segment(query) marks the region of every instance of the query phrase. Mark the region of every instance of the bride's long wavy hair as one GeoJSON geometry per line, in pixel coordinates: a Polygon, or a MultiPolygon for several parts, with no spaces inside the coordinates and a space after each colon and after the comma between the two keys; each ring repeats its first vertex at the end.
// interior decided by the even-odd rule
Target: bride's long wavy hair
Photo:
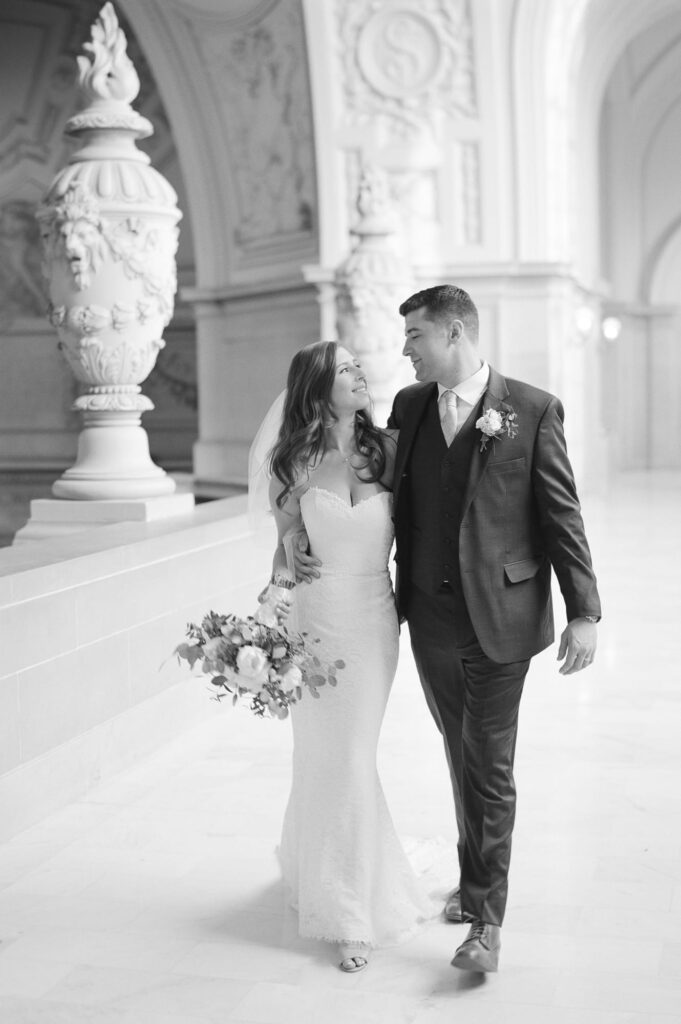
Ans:
{"type": "MultiPolygon", "coordinates": [[[[323,341],[308,345],[295,354],[290,365],[281,427],[269,458],[270,470],[284,485],[276,500],[279,508],[284,505],[301,472],[313,466],[327,450],[325,428],[338,420],[331,406],[330,397],[336,374],[337,341],[323,341]]],[[[361,479],[367,482],[378,481],[385,473],[386,459],[383,438],[380,430],[376,427],[368,410],[358,410],[355,415],[355,442],[357,449],[366,460],[361,479]]]]}

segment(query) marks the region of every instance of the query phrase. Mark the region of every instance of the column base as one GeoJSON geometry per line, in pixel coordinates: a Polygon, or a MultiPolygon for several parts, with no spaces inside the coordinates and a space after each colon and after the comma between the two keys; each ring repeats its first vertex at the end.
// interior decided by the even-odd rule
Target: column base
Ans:
{"type": "Polygon", "coordinates": [[[101,475],[94,477],[67,470],[65,474],[53,484],[52,491],[57,499],[78,501],[84,504],[99,501],[120,500],[124,502],[172,495],[175,490],[175,482],[162,470],[158,468],[158,473],[137,478],[112,476],[108,479],[101,475]]]}
{"type": "Polygon", "coordinates": [[[186,493],[177,493],[169,495],[149,498],[81,501],[61,499],[34,499],[31,503],[31,514],[27,523],[14,536],[13,544],[60,537],[93,530],[106,525],[123,522],[147,522],[190,514],[194,507],[194,495],[186,493]]]}
{"type": "Polygon", "coordinates": [[[79,435],[77,460],[54,484],[52,490],[55,497],[61,499],[87,501],[99,501],[155,498],[175,492],[175,482],[150,457],[148,437],[140,422],[140,409],[124,410],[112,408],[101,410],[89,410],[84,413],[84,426],[79,435]]]}

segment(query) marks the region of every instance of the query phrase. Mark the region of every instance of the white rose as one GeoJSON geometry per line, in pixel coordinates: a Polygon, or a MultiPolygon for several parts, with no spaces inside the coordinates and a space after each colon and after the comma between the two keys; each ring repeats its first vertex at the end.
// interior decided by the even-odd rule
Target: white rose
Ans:
{"type": "Polygon", "coordinates": [[[476,424],[476,428],[480,429],[485,434],[489,436],[495,435],[502,429],[503,425],[502,417],[498,410],[492,409],[488,409],[484,416],[479,419],[476,424]]]}
{"type": "Polygon", "coordinates": [[[260,648],[249,645],[241,647],[237,656],[237,667],[239,674],[239,685],[246,689],[256,692],[260,689],[263,682],[268,678],[269,663],[266,655],[260,648]]]}
{"type": "Polygon", "coordinates": [[[267,627],[273,628],[278,626],[278,617],[270,604],[264,603],[259,606],[254,615],[255,621],[267,627]]]}
{"type": "Polygon", "coordinates": [[[292,689],[302,684],[302,673],[298,665],[292,664],[281,677],[281,683],[285,689],[292,689]]]}

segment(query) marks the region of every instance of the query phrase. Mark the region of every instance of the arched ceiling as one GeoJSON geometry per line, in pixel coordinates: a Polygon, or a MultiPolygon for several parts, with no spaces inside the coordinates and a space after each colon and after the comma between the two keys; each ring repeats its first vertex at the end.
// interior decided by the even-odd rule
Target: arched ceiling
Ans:
{"type": "Polygon", "coordinates": [[[552,256],[576,267],[577,276],[598,288],[599,274],[598,255],[600,226],[599,131],[604,99],[615,70],[626,64],[630,71],[630,98],[641,109],[641,137],[650,140],[655,129],[664,132],[665,110],[675,106],[681,62],[675,41],[681,37],[681,6],[678,0],[581,0],[516,0],[514,11],[514,70],[513,75],[515,131],[520,142],[517,165],[518,247],[521,255],[543,245],[552,256]]]}
{"type": "MultiPolygon", "coordinates": [[[[662,20],[632,41],[623,52],[613,70],[606,90],[601,119],[603,200],[606,212],[604,258],[606,270],[616,292],[634,296],[641,302],[660,302],[662,294],[668,295],[678,248],[674,241],[681,218],[681,205],[678,183],[681,178],[681,148],[678,142],[681,132],[681,17],[681,13],[662,20]],[[655,280],[664,262],[664,286],[655,280]]],[[[675,271],[681,283],[681,264],[675,271]]]]}

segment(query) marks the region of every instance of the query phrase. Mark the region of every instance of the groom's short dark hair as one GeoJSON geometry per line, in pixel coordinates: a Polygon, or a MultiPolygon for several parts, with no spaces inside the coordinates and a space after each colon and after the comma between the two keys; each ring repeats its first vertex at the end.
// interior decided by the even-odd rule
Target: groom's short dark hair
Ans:
{"type": "Polygon", "coordinates": [[[478,340],[479,322],[477,307],[466,290],[453,285],[438,285],[413,294],[400,305],[399,310],[400,315],[405,316],[410,312],[425,307],[427,317],[432,320],[443,320],[449,322],[457,318],[462,321],[467,333],[472,340],[478,340]]]}

